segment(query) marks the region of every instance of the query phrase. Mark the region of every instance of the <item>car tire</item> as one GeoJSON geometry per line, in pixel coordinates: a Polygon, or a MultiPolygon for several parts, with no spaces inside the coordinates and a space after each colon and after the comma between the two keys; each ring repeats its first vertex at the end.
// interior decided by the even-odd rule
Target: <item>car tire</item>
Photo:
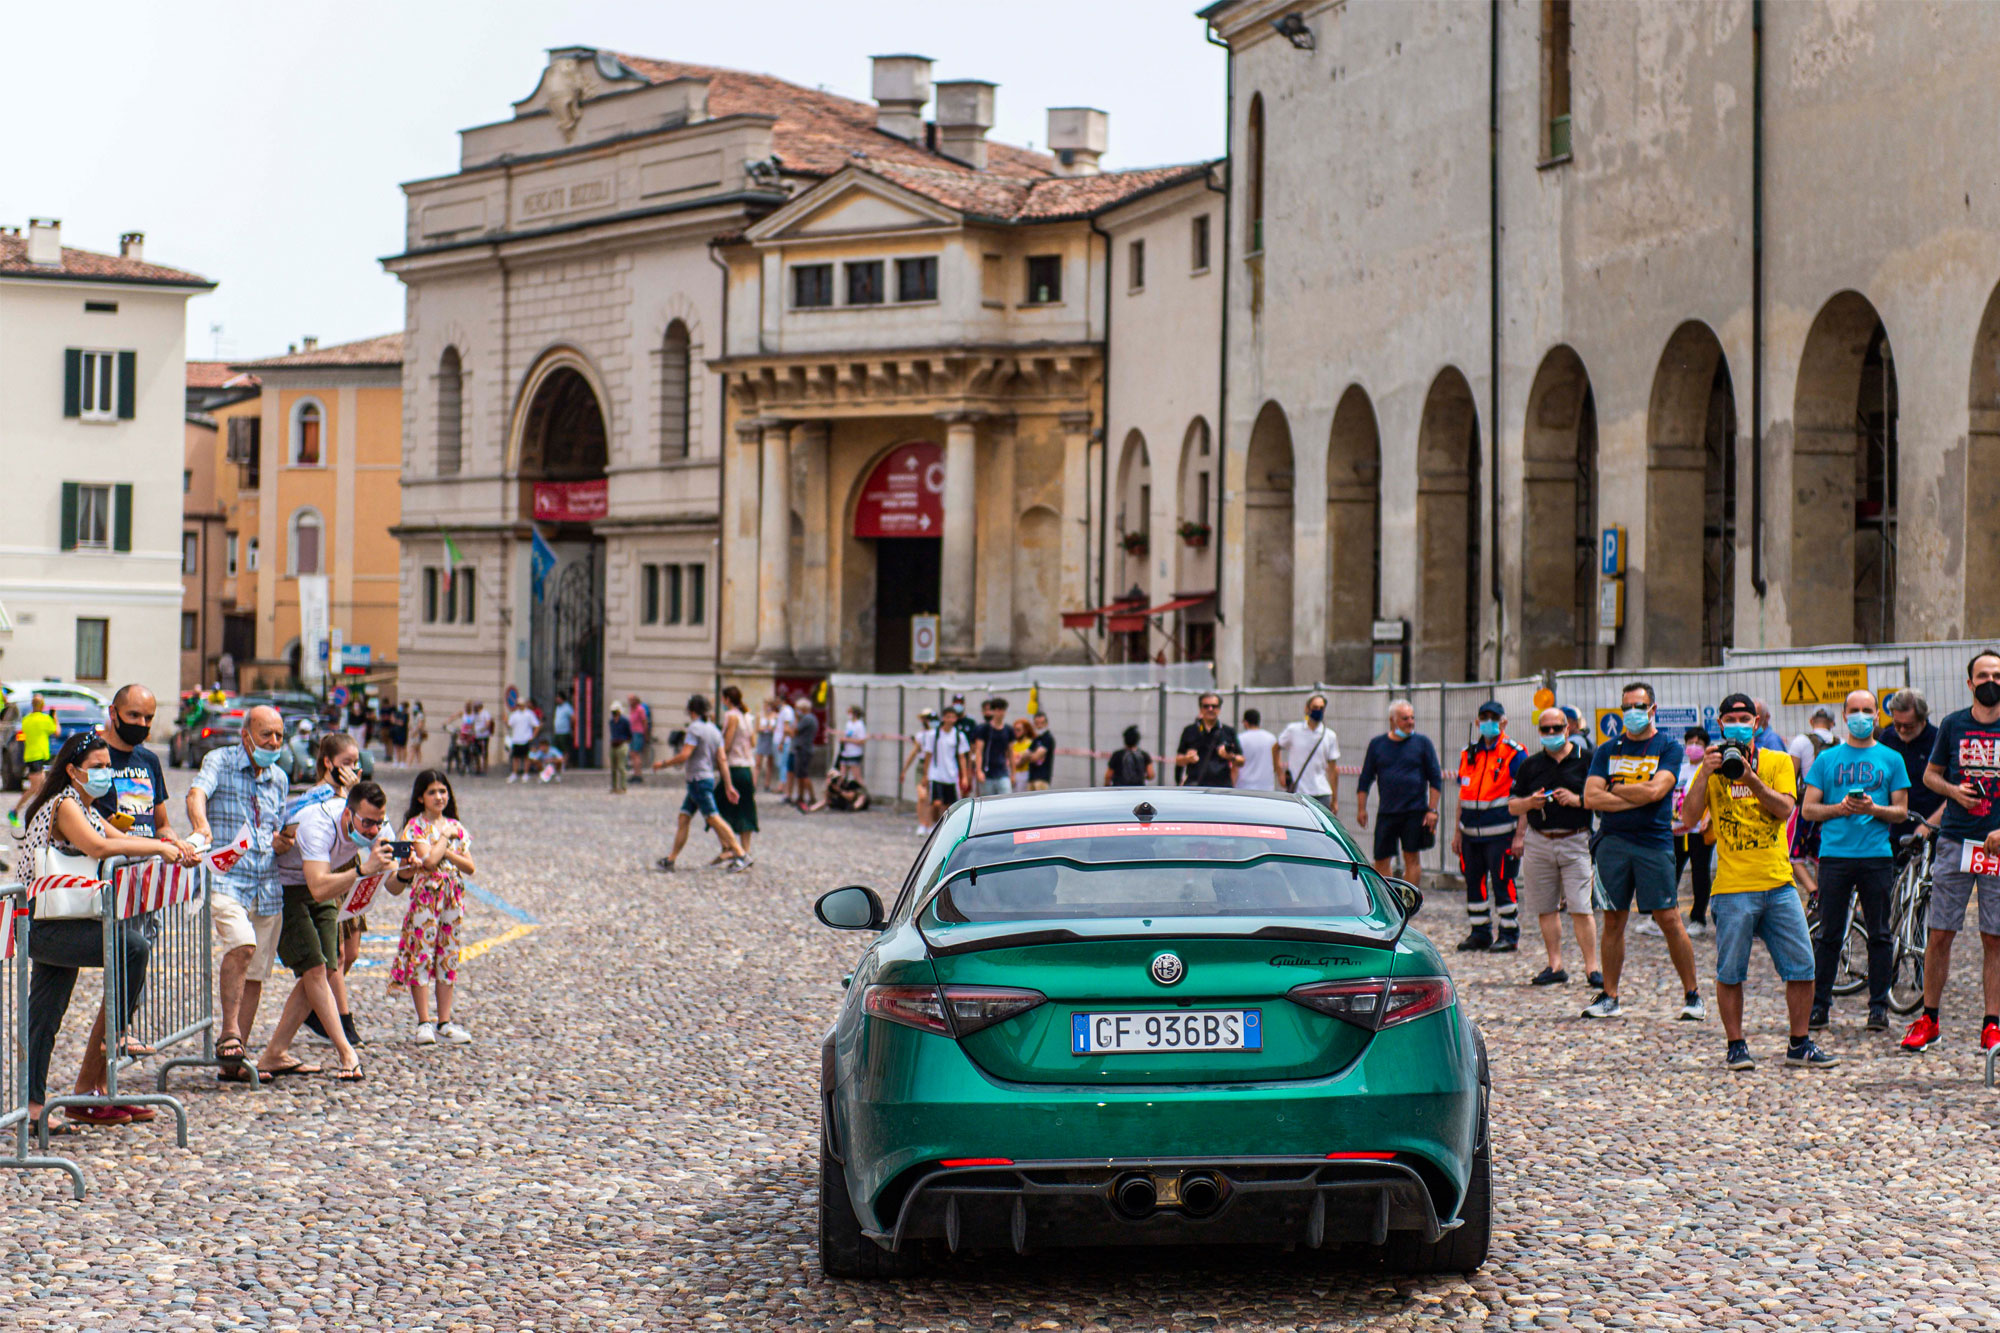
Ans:
{"type": "Polygon", "coordinates": [[[864,1235],[848,1190],[844,1167],[828,1152],[823,1131],[820,1158],[819,1191],[819,1238],[821,1271],[827,1278],[876,1280],[911,1277],[923,1270],[922,1256],[913,1248],[897,1252],[888,1251],[864,1235]]]}
{"type": "Polygon", "coordinates": [[[1445,1232],[1437,1241],[1426,1243],[1410,1232],[1392,1236],[1383,1249],[1384,1264],[1393,1272],[1411,1274],[1472,1273],[1484,1265],[1490,1253],[1492,1200],[1490,1124],[1490,1076],[1483,1036],[1474,1031],[1478,1055],[1480,1094],[1479,1142],[1473,1158],[1458,1228],[1445,1232]]]}

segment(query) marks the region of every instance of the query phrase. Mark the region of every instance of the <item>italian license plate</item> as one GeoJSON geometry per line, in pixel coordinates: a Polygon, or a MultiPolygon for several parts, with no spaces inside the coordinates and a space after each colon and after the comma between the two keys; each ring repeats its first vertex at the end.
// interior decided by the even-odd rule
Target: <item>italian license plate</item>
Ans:
{"type": "Polygon", "coordinates": [[[1171,1052],[1256,1051],[1262,1050],[1261,1011],[1252,1009],[1125,1012],[1077,1012],[1072,1014],[1072,1050],[1075,1055],[1127,1054],[1171,1052]]]}

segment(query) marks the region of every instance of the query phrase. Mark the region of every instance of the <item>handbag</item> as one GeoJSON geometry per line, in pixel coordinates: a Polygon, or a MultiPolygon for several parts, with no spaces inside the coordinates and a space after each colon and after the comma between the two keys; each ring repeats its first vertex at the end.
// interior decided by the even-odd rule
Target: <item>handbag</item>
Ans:
{"type": "Polygon", "coordinates": [[[36,850],[33,879],[38,880],[48,877],[64,877],[74,882],[44,889],[33,898],[32,920],[101,920],[103,915],[103,885],[99,864],[86,856],[58,851],[53,845],[36,850]]]}

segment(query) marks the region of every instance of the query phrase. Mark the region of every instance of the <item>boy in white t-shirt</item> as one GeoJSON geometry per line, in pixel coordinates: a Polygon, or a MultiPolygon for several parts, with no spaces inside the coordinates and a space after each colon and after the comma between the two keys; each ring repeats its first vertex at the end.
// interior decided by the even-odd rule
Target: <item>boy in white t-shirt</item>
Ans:
{"type": "Polygon", "coordinates": [[[958,800],[959,791],[970,785],[970,769],[971,743],[958,727],[959,713],[955,706],[947,705],[942,711],[939,726],[930,733],[926,769],[934,820],[958,800]]]}
{"type": "Polygon", "coordinates": [[[1279,737],[1278,746],[1282,760],[1285,789],[1307,795],[1317,800],[1336,816],[1339,812],[1336,776],[1339,749],[1336,732],[1324,722],[1326,698],[1316,693],[1307,700],[1304,720],[1290,723],[1279,737]]]}
{"type": "Polygon", "coordinates": [[[1242,756],[1235,778],[1236,789],[1270,791],[1276,787],[1274,752],[1278,739],[1261,727],[1261,713],[1255,708],[1244,710],[1241,716],[1243,727],[1237,734],[1238,745],[1242,756]]]}

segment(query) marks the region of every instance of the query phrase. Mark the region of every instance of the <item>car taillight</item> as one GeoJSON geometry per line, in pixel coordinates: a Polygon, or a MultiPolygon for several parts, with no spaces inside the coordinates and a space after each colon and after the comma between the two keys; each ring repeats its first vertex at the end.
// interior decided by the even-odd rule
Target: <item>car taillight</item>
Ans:
{"type": "Polygon", "coordinates": [[[1368,979],[1309,983],[1293,988],[1286,996],[1294,1002],[1365,1029],[1380,1030],[1450,1007],[1455,998],[1450,980],[1444,976],[1391,979],[1368,979]]]}
{"type": "Polygon", "coordinates": [[[966,1036],[1046,1003],[1046,995],[1030,989],[978,986],[912,986],[878,985],[869,987],[864,996],[864,1013],[938,1035],[966,1036]]]}
{"type": "Polygon", "coordinates": [[[213,735],[213,730],[209,728],[203,728],[200,734],[201,738],[205,739],[213,735]]]}

